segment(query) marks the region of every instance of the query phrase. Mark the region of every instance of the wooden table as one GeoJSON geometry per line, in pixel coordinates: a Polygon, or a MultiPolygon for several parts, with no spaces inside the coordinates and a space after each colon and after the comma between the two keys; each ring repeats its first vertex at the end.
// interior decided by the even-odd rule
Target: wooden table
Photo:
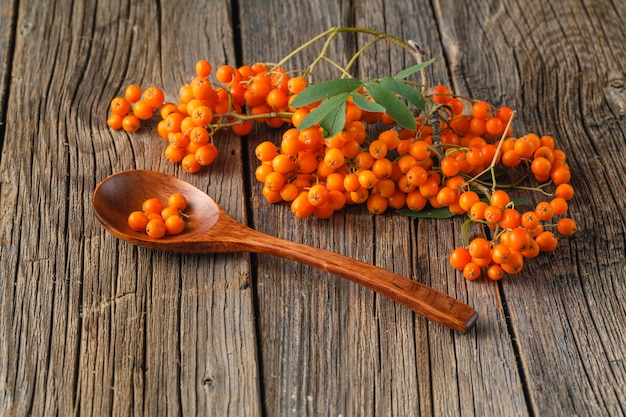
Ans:
{"type": "MultiPolygon", "coordinates": [[[[472,2],[344,1],[133,2],[52,2],[0,0],[0,343],[0,415],[183,415],[404,416],[412,415],[541,416],[618,416],[626,414],[626,175],[626,46],[626,3],[614,0],[545,2],[541,0],[472,2]],[[569,208],[580,229],[573,239],[563,239],[557,250],[528,262],[521,274],[496,282],[468,282],[448,265],[448,253],[462,243],[460,218],[444,221],[410,219],[393,213],[373,217],[362,206],[346,208],[328,220],[296,220],[286,205],[268,205],[254,176],[254,146],[264,140],[279,140],[281,132],[260,125],[243,141],[228,133],[215,138],[221,154],[213,166],[191,176],[163,158],[163,144],[151,124],[132,136],[106,128],[109,101],[128,84],[158,85],[175,97],[181,84],[191,79],[197,59],[206,58],[216,65],[275,61],[309,38],[333,26],[367,27],[417,41],[434,61],[431,82],[448,84],[456,93],[517,108],[516,131],[553,135],[568,155],[576,194],[569,208]],[[149,251],[118,241],[102,229],[93,215],[90,198],[97,183],[112,173],[138,167],[177,175],[208,191],[233,217],[265,233],[334,251],[394,271],[440,289],[472,305],[480,315],[476,328],[466,334],[455,333],[346,280],[297,263],[264,255],[232,254],[185,256],[149,251]]],[[[377,44],[374,57],[359,62],[357,72],[363,77],[387,76],[414,63],[411,57],[389,45],[377,44]]],[[[349,57],[356,49],[355,37],[347,36],[331,52],[349,57]]],[[[291,63],[296,68],[315,56],[307,51],[291,63]]]]}

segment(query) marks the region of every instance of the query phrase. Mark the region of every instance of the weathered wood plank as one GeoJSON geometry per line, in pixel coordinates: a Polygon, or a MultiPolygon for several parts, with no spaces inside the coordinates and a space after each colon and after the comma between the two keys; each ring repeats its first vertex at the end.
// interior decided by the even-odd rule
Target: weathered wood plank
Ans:
{"type": "Polygon", "coordinates": [[[522,5],[515,2],[484,2],[466,9],[455,2],[437,2],[438,20],[442,32],[446,34],[444,47],[458,93],[496,100],[494,104],[505,104],[518,109],[517,131],[554,135],[558,145],[567,152],[577,194],[571,204],[570,213],[579,224],[578,237],[562,240],[558,250],[529,262],[520,278],[508,279],[502,283],[502,297],[510,315],[513,339],[519,350],[521,370],[528,386],[529,403],[537,415],[623,415],[626,402],[624,365],[624,327],[626,316],[621,300],[625,292],[625,201],[623,196],[626,162],[622,151],[626,126],[623,108],[624,50],[623,46],[625,10],[621,2],[572,2],[550,3],[529,1],[522,5]]]}
{"type": "MultiPolygon", "coordinates": [[[[2,410],[12,415],[83,414],[208,414],[259,415],[260,405],[249,266],[247,255],[191,257],[154,253],[124,245],[102,231],[91,212],[91,193],[97,182],[110,173],[129,168],[154,169],[186,175],[162,159],[163,141],[157,138],[154,124],[134,136],[107,130],[105,123],[110,99],[127,84],[160,85],[176,99],[180,85],[192,79],[196,60],[203,57],[217,63],[235,59],[229,3],[187,7],[172,4],[156,5],[113,3],[98,6],[66,3],[41,5],[21,1],[7,116],[7,134],[2,154],[2,211],[11,215],[2,219],[2,279],[1,362],[2,410]]],[[[234,217],[245,222],[241,147],[235,139],[218,138],[223,158],[205,175],[185,177],[213,194],[234,217]]]]}
{"type": "Polygon", "coordinates": [[[15,30],[14,25],[17,18],[12,2],[8,0],[2,0],[0,3],[0,43],[0,74],[0,142],[1,144],[4,130],[4,126],[6,102],[6,98],[9,80],[9,77],[13,51],[15,30]]]}
{"type": "MultiPolygon", "coordinates": [[[[429,324],[423,319],[381,297],[331,276],[318,283],[315,272],[299,272],[300,267],[279,261],[259,259],[259,306],[269,306],[259,311],[262,339],[290,341],[283,346],[267,345],[262,354],[265,372],[266,407],[270,414],[290,413],[294,409],[296,414],[389,415],[412,415],[418,409],[427,414],[456,414],[473,402],[476,415],[525,415],[525,402],[517,369],[509,366],[515,359],[503,314],[487,315],[488,308],[498,312],[498,299],[493,296],[494,287],[489,286],[469,287],[448,271],[446,254],[451,250],[460,222],[453,229],[432,221],[416,222],[391,214],[374,219],[362,208],[350,208],[328,221],[307,220],[294,223],[285,207],[268,207],[265,202],[254,200],[262,222],[258,226],[273,230],[283,230],[284,237],[328,248],[415,278],[465,299],[488,301],[481,311],[480,336],[457,336],[429,324]],[[302,298],[302,302],[270,310],[272,300],[302,298]],[[324,391],[306,390],[307,384],[318,384],[319,379],[338,386],[324,391]],[[287,280],[263,283],[274,270],[282,270],[287,280]],[[498,361],[488,361],[476,351],[497,355],[498,361]],[[310,397],[310,403],[304,402],[298,380],[310,397]],[[274,364],[286,360],[293,364],[269,369],[274,364]],[[469,379],[452,384],[448,383],[467,374],[469,379]],[[313,340],[300,327],[316,334],[313,340]],[[337,288],[329,293],[327,281],[337,288]],[[328,380],[327,374],[335,375],[338,380],[328,380]],[[320,363],[314,372],[311,363],[320,363]],[[434,246],[433,236],[438,236],[438,243],[434,246]],[[340,297],[338,302],[329,297],[340,297]],[[289,316],[284,316],[288,306],[289,316]]],[[[407,13],[406,7],[370,2],[356,5],[353,12],[357,19],[332,22],[337,26],[346,24],[381,30],[437,48],[441,41],[433,23],[433,12],[423,6],[407,13]]],[[[391,74],[416,62],[387,44],[381,44],[363,58],[358,75],[364,78],[391,74]]],[[[324,17],[302,12],[305,17],[281,31],[279,36],[272,32],[267,40],[258,42],[269,46],[262,50],[266,54],[286,53],[299,43],[285,39],[306,39],[302,33],[307,25],[324,23],[324,17]]],[[[270,6],[275,27],[283,20],[300,16],[282,5],[270,6]]],[[[266,59],[257,48],[247,48],[244,42],[244,51],[249,50],[250,59],[266,59]]],[[[320,2],[312,6],[325,10],[336,6],[320,2]]],[[[243,9],[255,14],[254,4],[246,5],[243,9]]],[[[243,31],[258,32],[258,27],[248,29],[243,25],[243,31]]],[[[331,26],[320,26],[315,34],[331,26]]],[[[443,63],[436,67],[445,74],[443,63]]],[[[346,44],[353,42],[348,35],[346,44]]]]}

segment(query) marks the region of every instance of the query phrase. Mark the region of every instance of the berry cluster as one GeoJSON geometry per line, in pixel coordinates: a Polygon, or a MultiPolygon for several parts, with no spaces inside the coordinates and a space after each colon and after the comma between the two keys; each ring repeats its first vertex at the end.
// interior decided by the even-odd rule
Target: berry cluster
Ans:
{"type": "Polygon", "coordinates": [[[149,237],[157,239],[161,238],[167,234],[174,235],[182,233],[185,228],[185,220],[187,216],[184,212],[187,206],[187,201],[183,194],[177,193],[173,193],[168,198],[166,207],[159,198],[150,198],[144,201],[142,205],[142,210],[137,210],[130,213],[128,219],[128,224],[131,229],[138,232],[145,232],[149,237]]]}
{"type": "MultiPolygon", "coordinates": [[[[124,95],[113,99],[108,123],[112,128],[135,132],[141,122],[159,114],[158,134],[167,141],[165,156],[191,174],[213,162],[218,153],[212,137],[226,127],[239,136],[247,136],[255,122],[284,129],[279,143],[264,141],[256,146],[255,153],[259,163],[255,170],[256,179],[263,184],[262,195],[271,203],[288,202],[295,217],[328,218],[345,206],[363,204],[372,214],[381,214],[392,208],[412,217],[447,217],[466,214],[468,223],[481,224],[490,238],[464,236],[467,245],[453,250],[449,262],[468,279],[476,279],[483,274],[495,280],[520,271],[525,260],[556,248],[558,241],[554,229],[566,237],[575,232],[576,223],[566,215],[574,190],[569,183],[571,175],[564,152],[556,148],[554,138],[532,133],[514,136],[512,126],[515,112],[507,106],[495,107],[487,102],[457,96],[445,85],[429,88],[422,71],[422,84],[411,82],[405,78],[424,69],[430,62],[422,62],[391,77],[362,81],[347,77],[348,67],[344,68],[340,79],[317,84],[308,82],[314,64],[301,71],[287,71],[282,67],[286,59],[275,65],[257,63],[238,67],[222,65],[214,72],[207,60],[197,61],[195,78],[180,88],[177,102],[165,102],[161,89],[152,86],[142,93],[140,86],[130,85],[124,95]],[[551,197],[528,211],[519,211],[520,203],[509,192],[517,188],[538,191],[551,197]],[[512,182],[504,185],[498,174],[505,170],[512,182]],[[520,186],[527,178],[536,185],[520,186]]],[[[406,44],[388,35],[365,31],[414,51],[406,44]]],[[[137,230],[145,229],[144,220],[137,213],[137,230]]],[[[338,29],[322,35],[330,35],[328,41],[342,31],[338,29]]],[[[155,224],[156,234],[165,233],[155,224]]],[[[323,52],[315,63],[326,57],[323,52]]]]}
{"type": "Polygon", "coordinates": [[[564,183],[556,188],[555,197],[548,201],[539,202],[532,210],[520,212],[512,202],[510,194],[503,190],[498,190],[491,195],[489,201],[476,200],[471,206],[469,212],[470,221],[485,223],[492,232],[491,240],[481,237],[476,237],[465,247],[458,247],[450,255],[450,265],[463,272],[464,277],[469,280],[474,280],[480,277],[485,268],[487,277],[493,280],[500,280],[506,273],[515,274],[520,272],[524,264],[524,260],[534,258],[541,252],[548,252],[557,248],[559,238],[549,228],[556,226],[558,233],[564,236],[572,236],[576,230],[576,223],[572,218],[565,217],[555,220],[557,216],[562,216],[568,211],[568,201],[574,196],[574,191],[570,184],[564,183]]]}
{"type": "Polygon", "coordinates": [[[227,65],[220,66],[214,73],[215,81],[208,79],[212,72],[212,65],[206,60],[201,60],[196,63],[196,76],[187,84],[181,86],[177,103],[164,101],[163,94],[159,88],[151,87],[145,91],[143,100],[138,100],[141,96],[141,87],[134,85],[127,86],[124,97],[115,97],[111,103],[111,115],[108,120],[108,125],[114,129],[123,129],[131,134],[140,128],[140,120],[147,120],[158,114],[161,118],[157,126],[158,134],[168,142],[164,154],[172,163],[180,163],[185,172],[196,173],[204,166],[210,165],[217,156],[218,150],[212,141],[213,136],[219,129],[230,128],[236,135],[245,136],[251,131],[254,120],[277,128],[291,119],[291,113],[287,113],[287,119],[280,116],[287,111],[290,98],[306,87],[307,83],[303,77],[290,77],[282,68],[270,68],[266,65],[258,63],[253,65],[237,68],[227,65]],[[155,100],[156,92],[160,93],[160,101],[155,100]]]}
{"type": "Polygon", "coordinates": [[[156,109],[160,108],[163,104],[164,100],[164,93],[160,88],[152,86],[148,88],[143,93],[141,86],[132,84],[125,88],[124,96],[118,96],[112,99],[110,106],[111,114],[107,120],[107,124],[113,129],[117,130],[122,129],[129,133],[136,132],[141,127],[141,122],[152,118],[156,109]]]}

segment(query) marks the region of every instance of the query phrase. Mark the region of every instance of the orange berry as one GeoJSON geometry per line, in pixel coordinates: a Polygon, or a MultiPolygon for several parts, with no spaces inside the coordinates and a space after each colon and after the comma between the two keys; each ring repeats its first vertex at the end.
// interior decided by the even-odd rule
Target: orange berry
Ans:
{"type": "Polygon", "coordinates": [[[458,195],[455,191],[448,187],[444,186],[438,192],[436,197],[437,201],[442,207],[446,207],[451,205],[455,203],[458,195]]]}
{"type": "Polygon", "coordinates": [[[140,100],[135,102],[133,106],[133,113],[138,119],[143,120],[148,120],[152,117],[154,113],[154,109],[144,100],[140,100]]]}
{"type": "Polygon", "coordinates": [[[568,204],[566,200],[560,197],[556,197],[549,202],[551,203],[549,203],[553,210],[555,215],[561,215],[566,213],[568,209],[568,204]]]}
{"type": "Polygon", "coordinates": [[[534,158],[531,164],[531,170],[537,179],[542,178],[549,178],[552,166],[551,162],[545,157],[540,156],[534,158]]]}
{"type": "Polygon", "coordinates": [[[335,210],[339,210],[344,207],[347,201],[347,198],[345,193],[337,190],[330,190],[329,193],[328,204],[335,210]]]}
{"type": "Polygon", "coordinates": [[[268,105],[273,108],[278,109],[286,108],[288,103],[288,99],[286,93],[282,89],[278,88],[273,88],[275,89],[270,90],[267,95],[265,100],[268,105]]]}
{"type": "Polygon", "coordinates": [[[187,153],[187,151],[183,148],[179,148],[171,144],[166,147],[166,148],[164,152],[164,156],[171,162],[176,163],[180,163],[187,153]]]}
{"type": "Polygon", "coordinates": [[[499,280],[503,278],[505,274],[505,273],[502,267],[498,265],[491,265],[487,270],[487,274],[488,278],[495,281],[495,280],[499,280]]]}
{"type": "Polygon", "coordinates": [[[185,228],[185,222],[180,215],[175,214],[168,217],[165,221],[165,227],[168,234],[175,235],[180,234],[185,228]]]}
{"type": "Polygon", "coordinates": [[[317,157],[314,152],[301,151],[297,156],[295,170],[301,173],[308,174],[315,172],[317,170],[318,176],[322,177],[326,177],[336,169],[335,167],[332,167],[326,164],[323,160],[318,163],[317,157]]]}
{"type": "Polygon", "coordinates": [[[462,247],[457,247],[459,248],[454,249],[450,255],[449,260],[451,266],[457,270],[462,271],[466,265],[470,262],[472,257],[467,249],[462,247]]]}
{"type": "Polygon", "coordinates": [[[376,176],[372,171],[368,169],[363,169],[365,170],[360,171],[358,175],[358,180],[360,184],[363,188],[369,189],[373,188],[376,184],[378,180],[376,176]]]}
{"type": "Polygon", "coordinates": [[[490,198],[490,204],[499,207],[503,209],[510,203],[511,199],[509,193],[504,190],[495,190],[497,191],[493,192],[490,198]]]}
{"type": "Polygon", "coordinates": [[[486,121],[485,126],[486,132],[492,135],[498,136],[503,133],[506,126],[505,122],[501,118],[497,117],[491,117],[486,121]]]}
{"type": "Polygon", "coordinates": [[[201,77],[207,77],[211,74],[212,70],[212,66],[208,60],[204,59],[200,59],[202,60],[197,61],[195,66],[196,74],[201,77]]]}
{"type": "Polygon", "coordinates": [[[282,173],[286,173],[294,169],[296,165],[294,160],[289,155],[279,154],[271,160],[273,170],[282,173]]]}
{"type": "Polygon", "coordinates": [[[487,202],[482,201],[478,201],[471,205],[469,212],[469,215],[471,219],[476,221],[485,219],[485,210],[488,206],[487,202]]]}
{"type": "Polygon", "coordinates": [[[278,154],[276,145],[272,142],[268,141],[264,141],[259,144],[255,149],[255,155],[259,161],[271,161],[278,154]]]}
{"type": "Polygon", "coordinates": [[[163,104],[164,100],[164,94],[162,90],[157,87],[153,86],[146,89],[143,94],[143,99],[147,105],[153,109],[159,108],[163,104]]]}
{"type": "Polygon", "coordinates": [[[515,141],[514,148],[515,152],[522,158],[529,158],[533,156],[536,150],[535,144],[530,138],[529,140],[528,135],[522,137],[515,141]]]}
{"type": "Polygon", "coordinates": [[[354,173],[350,173],[344,176],[344,187],[346,191],[351,192],[357,191],[361,186],[359,180],[358,174],[354,173]]]}
{"type": "Polygon", "coordinates": [[[372,193],[378,194],[383,197],[388,198],[392,196],[396,190],[396,185],[394,181],[390,179],[380,179],[377,183],[372,190],[372,193]]]}
{"type": "Polygon", "coordinates": [[[506,245],[502,243],[497,243],[499,244],[494,245],[491,251],[491,255],[492,261],[497,264],[501,264],[506,263],[510,260],[511,252],[510,248],[506,245]]]}
{"type": "Polygon", "coordinates": [[[141,99],[142,94],[142,90],[140,86],[135,84],[131,84],[126,87],[124,94],[124,96],[128,102],[133,103],[141,99]]]}
{"type": "Polygon", "coordinates": [[[166,234],[167,230],[164,222],[159,216],[158,218],[154,218],[149,221],[146,226],[146,232],[149,237],[157,239],[162,237],[166,234]]]}
{"type": "Polygon", "coordinates": [[[419,186],[419,191],[422,195],[428,199],[436,196],[440,188],[439,183],[439,179],[431,177],[423,184],[419,186]]]}
{"type": "Polygon", "coordinates": [[[129,133],[132,133],[137,131],[140,127],[140,120],[133,114],[129,114],[125,116],[124,116],[122,120],[122,126],[123,130],[129,133]]]}
{"type": "Polygon", "coordinates": [[[459,200],[459,204],[464,211],[469,212],[473,205],[479,201],[480,201],[480,198],[476,192],[472,191],[465,191],[460,195],[459,200]]]}
{"type": "Polygon", "coordinates": [[[501,161],[504,166],[509,167],[509,168],[518,166],[521,162],[521,159],[519,155],[515,150],[511,149],[503,152],[501,157],[501,161]]]}
{"type": "Polygon", "coordinates": [[[211,123],[213,119],[213,111],[207,106],[201,105],[194,108],[190,114],[193,121],[197,126],[205,126],[211,123]]]}
{"type": "Polygon", "coordinates": [[[557,225],[557,229],[562,235],[569,236],[573,235],[576,231],[577,227],[576,223],[573,219],[569,218],[563,218],[558,221],[557,225]]]}
{"type": "Polygon", "coordinates": [[[406,177],[409,182],[412,186],[418,187],[426,183],[428,179],[428,173],[423,167],[419,166],[414,166],[406,172],[406,177]]]}
{"type": "Polygon", "coordinates": [[[521,226],[529,230],[533,230],[534,229],[540,224],[540,220],[538,216],[535,211],[525,211],[521,216],[521,226]]]}
{"type": "Polygon", "coordinates": [[[292,183],[287,183],[289,184],[286,184],[281,188],[280,193],[281,198],[285,201],[291,202],[292,201],[296,198],[300,191],[296,185],[292,183]]]}
{"type": "Polygon", "coordinates": [[[121,116],[125,116],[130,112],[131,106],[129,102],[125,97],[117,97],[113,98],[110,104],[110,109],[113,113],[121,116]]]}
{"type": "Polygon", "coordinates": [[[560,165],[562,166],[557,166],[551,171],[550,175],[553,181],[557,186],[563,184],[568,183],[571,178],[571,173],[569,167],[566,165],[560,165]]]}
{"type": "Polygon", "coordinates": [[[367,170],[371,168],[373,164],[374,160],[373,156],[368,152],[359,152],[353,159],[354,162],[357,167],[362,170],[367,170]]]}
{"type": "Polygon", "coordinates": [[[530,232],[523,228],[517,227],[512,229],[508,235],[507,242],[507,246],[511,249],[517,251],[522,252],[530,248],[531,243],[532,239],[530,232]]]}
{"type": "Polygon", "coordinates": [[[216,71],[215,76],[218,81],[227,84],[239,82],[241,75],[238,70],[228,65],[221,65],[216,71]]]}
{"type": "Polygon", "coordinates": [[[237,135],[241,137],[244,136],[248,135],[251,131],[253,126],[253,124],[252,120],[245,120],[247,121],[242,121],[238,123],[233,124],[231,127],[232,131],[237,135]]]}
{"type": "Polygon", "coordinates": [[[341,149],[335,148],[327,148],[326,152],[324,156],[324,163],[330,167],[336,169],[342,166],[345,162],[345,157],[341,149]]]}
{"type": "Polygon", "coordinates": [[[518,210],[511,208],[509,208],[502,211],[502,214],[499,220],[499,223],[502,228],[509,229],[513,229],[519,227],[521,223],[521,216],[518,210]]]}
{"type": "Polygon", "coordinates": [[[558,185],[555,191],[555,195],[556,197],[560,197],[567,201],[571,200],[573,197],[575,192],[573,187],[569,184],[568,183],[564,183],[559,185],[558,185]]]}
{"type": "Polygon", "coordinates": [[[390,197],[388,197],[388,202],[389,206],[393,208],[398,210],[404,207],[406,203],[406,194],[400,190],[396,188],[390,197]]]}
{"type": "Polygon", "coordinates": [[[459,172],[460,169],[458,161],[452,157],[445,157],[441,160],[440,167],[443,174],[449,177],[456,176],[459,172]]]}
{"type": "Polygon", "coordinates": [[[111,128],[115,130],[120,130],[123,126],[123,116],[122,116],[118,114],[111,114],[107,119],[107,125],[111,128]]]}
{"type": "Polygon", "coordinates": [[[129,214],[128,220],[128,224],[130,228],[134,231],[145,231],[146,226],[149,220],[146,214],[142,211],[134,211],[129,214]]]}
{"type": "Polygon", "coordinates": [[[385,179],[391,177],[393,170],[393,164],[390,160],[385,158],[375,160],[371,168],[372,172],[375,174],[377,178],[381,179],[385,179]]]}
{"type": "Polygon", "coordinates": [[[368,148],[369,152],[372,156],[376,160],[384,158],[386,155],[388,150],[387,145],[383,140],[378,139],[371,142],[368,148]]]}
{"type": "Polygon", "coordinates": [[[544,231],[538,235],[535,239],[538,245],[541,252],[549,252],[555,250],[558,245],[558,240],[551,231],[544,231]]]}
{"type": "Polygon", "coordinates": [[[177,207],[169,206],[169,205],[163,209],[160,214],[162,219],[165,221],[167,218],[173,215],[180,215],[180,211],[177,207]]]}
{"type": "Polygon", "coordinates": [[[463,269],[463,276],[468,280],[475,280],[481,277],[481,267],[477,264],[473,262],[468,262],[463,269]]]}
{"type": "Polygon", "coordinates": [[[167,202],[169,207],[172,207],[178,210],[183,211],[186,209],[187,205],[187,200],[185,196],[181,193],[175,192],[177,193],[172,193],[168,198],[167,202]]]}
{"type": "Polygon", "coordinates": [[[326,204],[319,207],[314,207],[313,214],[316,217],[320,219],[326,219],[331,218],[335,210],[329,203],[326,204]]]}
{"type": "Polygon", "coordinates": [[[293,214],[298,218],[304,218],[310,216],[314,211],[315,207],[309,202],[308,195],[308,191],[303,191],[292,201],[290,207],[293,214]]]}
{"type": "Polygon", "coordinates": [[[451,98],[451,93],[448,87],[443,85],[438,85],[432,88],[432,99],[437,103],[442,104],[448,102],[451,98]]]}
{"type": "Polygon", "coordinates": [[[498,206],[493,205],[489,205],[484,211],[484,215],[485,219],[489,224],[493,224],[497,223],[500,219],[502,215],[502,209],[498,206]]]}
{"type": "Polygon", "coordinates": [[[198,160],[196,159],[195,154],[188,154],[183,158],[181,162],[181,166],[183,170],[189,173],[195,173],[199,171],[201,167],[201,166],[198,160]]]}
{"type": "Polygon", "coordinates": [[[520,252],[514,251],[512,249],[509,261],[500,265],[505,272],[509,274],[514,274],[518,273],[522,270],[524,263],[524,258],[520,252]]]}
{"type": "Polygon", "coordinates": [[[258,181],[263,183],[268,174],[275,171],[273,169],[271,165],[272,164],[267,164],[263,163],[256,168],[255,173],[255,177],[258,181]]]}
{"type": "Polygon", "coordinates": [[[412,155],[416,160],[421,161],[425,160],[430,157],[431,153],[429,148],[429,144],[423,141],[415,141],[411,146],[409,150],[410,155],[412,155]]]}
{"type": "Polygon", "coordinates": [[[388,200],[384,197],[379,194],[373,193],[367,198],[366,204],[368,211],[374,214],[381,214],[385,212],[388,206],[388,200]]]}
{"type": "Polygon", "coordinates": [[[473,239],[470,243],[468,247],[469,254],[474,258],[483,258],[488,256],[491,252],[491,244],[484,238],[479,237],[473,239]]]}
{"type": "Polygon", "coordinates": [[[210,143],[208,143],[199,147],[194,153],[194,156],[200,166],[206,166],[212,164],[218,154],[218,151],[216,146],[210,143]]]}
{"type": "Polygon", "coordinates": [[[418,190],[410,192],[406,195],[406,199],[405,203],[408,209],[412,211],[421,211],[427,205],[428,199],[422,195],[418,190]]]}
{"type": "Polygon", "coordinates": [[[550,203],[543,201],[544,202],[540,202],[536,205],[535,212],[540,220],[545,221],[552,219],[555,213],[554,214],[554,209],[550,203]]]}
{"type": "Polygon", "coordinates": [[[472,104],[472,116],[477,119],[485,120],[491,115],[493,110],[490,104],[484,101],[480,101],[472,104]]]}
{"type": "Polygon", "coordinates": [[[295,95],[299,93],[306,88],[307,84],[307,82],[305,78],[301,76],[296,76],[298,77],[294,77],[290,78],[287,84],[288,89],[290,93],[295,95]]]}

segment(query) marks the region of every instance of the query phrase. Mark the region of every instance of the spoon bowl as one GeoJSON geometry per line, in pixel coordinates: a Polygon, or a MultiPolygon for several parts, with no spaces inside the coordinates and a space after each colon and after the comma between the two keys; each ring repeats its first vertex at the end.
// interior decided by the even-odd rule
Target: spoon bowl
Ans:
{"type": "Polygon", "coordinates": [[[115,174],[102,181],[95,189],[92,200],[95,215],[105,230],[120,239],[133,244],[156,250],[183,253],[253,252],[279,256],[301,262],[348,279],[391,299],[432,320],[460,332],[466,332],[474,326],[477,319],[476,311],[462,302],[442,292],[418,282],[372,265],[325,250],[275,237],[257,231],[234,220],[206,193],[185,181],[169,175],[153,171],[141,170],[131,170],[115,174]],[[189,215],[185,230],[180,235],[167,235],[159,239],[154,239],[141,232],[135,232],[128,226],[127,219],[131,212],[139,209],[147,198],[156,197],[166,202],[168,196],[176,192],[182,193],[189,203],[185,213],[189,215]]]}

